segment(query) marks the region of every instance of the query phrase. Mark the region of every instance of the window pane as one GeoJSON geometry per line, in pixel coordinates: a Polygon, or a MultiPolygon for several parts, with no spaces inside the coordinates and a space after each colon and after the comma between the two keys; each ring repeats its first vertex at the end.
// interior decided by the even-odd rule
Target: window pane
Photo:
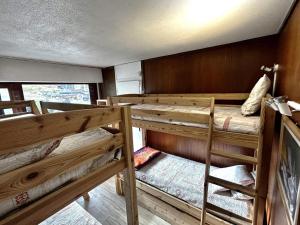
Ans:
{"type": "Polygon", "coordinates": [[[87,84],[23,84],[22,86],[25,100],[45,101],[52,102],[73,103],[90,104],[91,102],[90,98],[89,85],[87,84]]]}
{"type": "MultiPolygon", "coordinates": [[[[10,101],[10,99],[9,90],[6,88],[0,88],[0,100],[3,101],[10,101]]],[[[11,109],[3,109],[5,110],[0,110],[0,115],[6,114],[4,115],[11,114],[13,113],[13,110],[11,109]]]]}

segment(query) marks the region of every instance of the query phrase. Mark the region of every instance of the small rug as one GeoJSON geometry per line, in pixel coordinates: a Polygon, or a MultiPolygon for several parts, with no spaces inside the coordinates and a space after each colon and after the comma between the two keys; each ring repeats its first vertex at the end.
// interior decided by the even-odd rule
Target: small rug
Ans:
{"type": "Polygon", "coordinates": [[[91,215],[85,210],[84,210],[78,203],[74,202],[72,203],[61,210],[47,219],[38,225],[89,225],[101,225],[101,223],[99,222],[91,215]]]}

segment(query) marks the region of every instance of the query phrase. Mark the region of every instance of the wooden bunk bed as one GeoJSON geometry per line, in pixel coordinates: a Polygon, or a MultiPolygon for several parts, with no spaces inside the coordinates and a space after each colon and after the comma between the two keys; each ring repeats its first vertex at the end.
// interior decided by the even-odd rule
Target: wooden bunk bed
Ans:
{"type": "MultiPolygon", "coordinates": [[[[260,168],[261,161],[270,155],[270,151],[263,156],[263,150],[264,126],[266,113],[265,98],[261,101],[261,111],[259,117],[259,124],[257,133],[247,133],[227,131],[214,129],[212,140],[230,145],[244,147],[253,149],[253,156],[249,156],[221,151],[212,150],[210,153],[218,156],[229,158],[240,163],[245,163],[257,165],[259,172],[256,177],[256,187],[254,192],[239,186],[223,182],[221,186],[229,187],[232,189],[253,195],[255,194],[255,204],[256,211],[252,214],[253,224],[260,224],[263,217],[266,192],[266,187],[262,187],[261,174],[268,174],[267,168],[260,168]]],[[[145,109],[137,107],[132,109],[132,126],[144,129],[204,140],[207,138],[207,128],[199,127],[195,127],[165,122],[178,119],[182,119],[191,122],[195,122],[198,120],[187,113],[161,111],[154,109],[145,109]],[[142,119],[148,116],[155,117],[158,119],[149,120],[142,119]],[[166,119],[162,122],[161,118],[166,119]]],[[[217,102],[241,102],[247,99],[249,95],[248,93],[230,93],[226,94],[150,94],[134,95],[134,94],[110,97],[107,100],[109,105],[128,104],[132,105],[141,104],[152,104],[187,105],[196,106],[195,102],[199,101],[203,98],[213,97],[217,102]]],[[[141,181],[137,180],[137,187],[141,192],[137,194],[145,200],[145,198],[152,202],[156,201],[157,206],[147,207],[151,210],[161,215],[162,213],[155,209],[159,207],[165,207],[166,212],[171,210],[176,212],[180,216],[185,216],[183,212],[198,220],[192,220],[191,224],[197,224],[201,220],[202,210],[186,202],[172,196],[156,188],[141,181]],[[164,203],[168,203],[175,208],[171,208],[164,203]]],[[[238,224],[250,224],[249,220],[243,220],[235,215],[221,210],[217,208],[213,210],[208,211],[212,214],[207,214],[206,221],[209,224],[227,224],[224,220],[238,224]],[[222,218],[221,220],[214,216],[222,218]]],[[[118,174],[117,179],[117,192],[122,195],[122,180],[118,174]]],[[[178,224],[175,218],[169,218],[169,221],[174,221],[174,224],[178,224]]],[[[217,184],[221,185],[219,179],[217,184]]],[[[209,180],[213,182],[216,180],[209,180]]]]}
{"type": "Polygon", "coordinates": [[[97,139],[92,143],[84,143],[73,150],[64,151],[46,157],[42,159],[7,172],[0,173],[0,204],[18,195],[18,200],[26,200],[24,193],[28,194],[31,190],[60,176],[72,176],[67,174],[78,168],[86,168],[86,161],[94,166],[87,169],[85,173],[60,185],[49,192],[12,210],[0,216],[0,225],[31,224],[37,224],[89,191],[121,171],[125,171],[125,188],[127,219],[129,225],[139,225],[137,212],[135,175],[133,165],[132,129],[129,107],[114,107],[96,108],[92,105],[89,110],[82,106],[68,105],[59,104],[54,107],[52,103],[45,103],[44,108],[48,107],[58,110],[64,109],[69,111],[40,115],[34,101],[20,101],[16,102],[0,102],[0,109],[19,108],[31,107],[31,113],[23,112],[18,117],[0,119],[0,152],[1,156],[6,154],[13,155],[19,153],[21,148],[52,139],[61,138],[60,146],[64,140],[96,129],[103,130],[102,133],[109,134],[102,139],[97,139]],[[120,128],[118,131],[105,128],[111,123],[118,123],[120,128]],[[109,156],[122,149],[121,156],[118,160],[109,156]],[[35,115],[30,115],[33,111],[35,115]]]}

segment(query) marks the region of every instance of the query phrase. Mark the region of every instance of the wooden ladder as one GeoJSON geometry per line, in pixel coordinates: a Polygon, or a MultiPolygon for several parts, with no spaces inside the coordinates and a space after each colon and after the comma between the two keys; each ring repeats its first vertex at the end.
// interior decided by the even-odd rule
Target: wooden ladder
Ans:
{"type": "MultiPolygon", "coordinates": [[[[206,213],[209,213],[215,216],[233,223],[238,224],[257,225],[258,204],[259,200],[258,192],[260,176],[261,172],[261,158],[262,156],[261,149],[260,146],[257,150],[254,157],[248,156],[241,154],[233,153],[225,151],[208,148],[207,150],[204,188],[203,202],[201,222],[202,225],[205,225],[206,217],[206,213]],[[212,176],[210,174],[211,156],[213,155],[231,159],[240,163],[251,164],[256,167],[256,173],[255,186],[254,188],[240,185],[229,181],[212,176]],[[207,202],[208,194],[208,185],[211,184],[217,185],[232,190],[237,191],[246,195],[254,198],[253,215],[253,219],[245,218],[232,212],[207,202]]],[[[262,145],[259,142],[259,146],[262,145]]]]}

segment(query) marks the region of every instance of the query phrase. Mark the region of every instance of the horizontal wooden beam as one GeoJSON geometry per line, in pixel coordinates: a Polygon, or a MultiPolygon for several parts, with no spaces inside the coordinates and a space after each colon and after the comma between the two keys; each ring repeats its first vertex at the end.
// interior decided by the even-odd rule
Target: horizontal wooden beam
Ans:
{"type": "Polygon", "coordinates": [[[29,107],[31,107],[31,102],[33,101],[25,101],[19,100],[21,101],[0,101],[0,109],[16,108],[29,107]]]}
{"type": "Polygon", "coordinates": [[[257,164],[257,158],[249,156],[236,153],[232,153],[227,151],[221,150],[212,149],[211,152],[211,154],[218,156],[225,157],[223,158],[228,158],[241,163],[256,164],[257,164]]]}
{"type": "Polygon", "coordinates": [[[55,110],[66,111],[77,110],[88,109],[95,108],[98,106],[94,105],[84,104],[66,103],[51,102],[47,102],[41,101],[40,103],[43,111],[43,113],[45,109],[50,109],[55,110]]]}
{"type": "Polygon", "coordinates": [[[208,135],[207,128],[203,128],[193,127],[181,125],[177,125],[165,123],[146,121],[134,119],[132,120],[132,124],[134,127],[143,128],[149,130],[165,133],[181,136],[189,137],[204,140],[206,140],[208,135]]]}
{"type": "Polygon", "coordinates": [[[117,96],[115,97],[111,97],[111,102],[114,104],[124,103],[141,104],[155,104],[170,105],[189,106],[193,106],[210,107],[211,103],[211,98],[190,97],[121,97],[117,96]]]}
{"type": "Polygon", "coordinates": [[[99,185],[117,173],[122,171],[126,166],[124,158],[120,159],[122,160],[112,162],[102,167],[97,169],[93,172],[59,189],[32,203],[26,207],[19,210],[9,216],[6,217],[2,220],[0,220],[0,225],[14,225],[18,224],[27,225],[37,224],[41,222],[75,200],[83,194],[81,193],[86,193],[98,185],[99,185]]]}
{"type": "MultiPolygon", "coordinates": [[[[247,218],[245,218],[241,216],[230,211],[229,211],[217,206],[210,203],[206,203],[207,211],[212,214],[215,215],[222,216],[222,217],[227,219],[232,217],[239,220],[240,220],[244,221],[238,224],[249,225],[253,224],[252,223],[252,220],[247,218]],[[217,214],[214,213],[216,212],[217,214]]],[[[236,221],[233,222],[237,223],[236,221]]]]}
{"type": "Polygon", "coordinates": [[[172,120],[183,122],[195,123],[207,125],[210,117],[209,112],[205,113],[190,113],[178,112],[168,111],[156,110],[136,109],[132,108],[131,111],[132,112],[132,116],[151,117],[159,119],[164,119],[170,121],[174,121],[172,120]]]}
{"type": "Polygon", "coordinates": [[[252,188],[247,186],[243,186],[235,183],[230,182],[226,180],[222,179],[212,176],[208,176],[208,182],[210,183],[224,187],[228,189],[237,191],[252,197],[255,197],[256,195],[256,191],[252,188]]]}
{"type": "Polygon", "coordinates": [[[245,100],[249,97],[249,93],[188,93],[184,94],[146,94],[143,96],[154,97],[203,97],[207,98],[208,97],[212,97],[216,100],[245,100]]]}
{"type": "Polygon", "coordinates": [[[68,152],[64,154],[55,155],[51,157],[44,159],[32,164],[28,165],[7,173],[0,175],[0,200],[7,198],[30,189],[45,182],[50,179],[63,173],[70,169],[80,165],[85,161],[93,159],[103,155],[107,152],[120,148],[123,144],[123,134],[119,133],[114,135],[113,137],[105,140],[101,140],[97,142],[82,148],[74,149],[74,151],[68,152]]]}
{"type": "Polygon", "coordinates": [[[16,148],[36,143],[54,138],[60,137],[75,133],[79,133],[92,128],[103,126],[121,121],[121,112],[120,108],[117,107],[113,108],[99,108],[56,113],[24,118],[20,118],[8,121],[0,121],[0,135],[1,139],[0,146],[0,151],[2,154],[14,152],[16,148]]]}

